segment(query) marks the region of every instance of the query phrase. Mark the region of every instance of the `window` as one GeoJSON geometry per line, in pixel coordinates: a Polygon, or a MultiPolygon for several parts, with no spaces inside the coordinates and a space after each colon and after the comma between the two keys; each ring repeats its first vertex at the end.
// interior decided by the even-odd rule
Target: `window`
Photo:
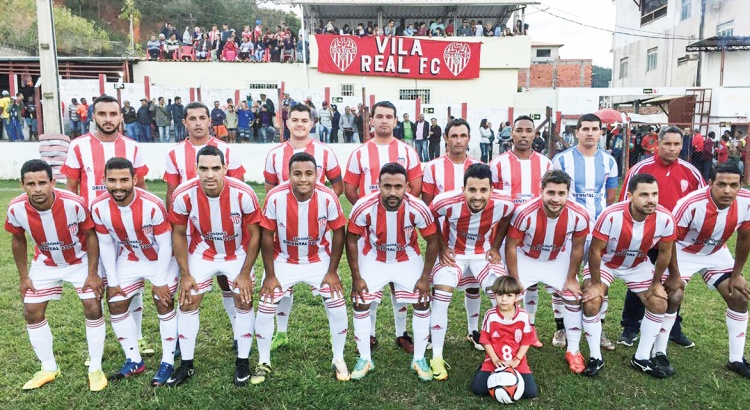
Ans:
{"type": "Polygon", "coordinates": [[[681,0],[681,21],[690,18],[692,13],[692,0],[681,0]]]}
{"type": "Polygon", "coordinates": [[[677,65],[680,66],[687,64],[688,60],[689,62],[689,58],[688,56],[684,56],[677,59],[677,65]]]}
{"type": "Polygon", "coordinates": [[[622,79],[622,78],[626,78],[628,74],[628,58],[626,57],[627,58],[622,58],[620,61],[619,78],[622,79]]]}
{"type": "Polygon", "coordinates": [[[641,26],[666,15],[667,11],[667,4],[668,0],[640,0],[641,8],[641,26]]]}
{"type": "Polygon", "coordinates": [[[354,96],[354,85],[352,84],[341,84],[341,89],[340,87],[341,95],[342,96],[354,96]]]}
{"type": "Polygon", "coordinates": [[[430,89],[403,89],[399,91],[399,100],[415,100],[420,97],[421,103],[426,104],[430,104],[430,89]]]}
{"type": "Polygon", "coordinates": [[[657,68],[658,52],[658,48],[652,48],[647,51],[647,71],[655,70],[657,68]]]}
{"type": "Polygon", "coordinates": [[[252,83],[250,84],[249,85],[249,89],[264,90],[273,89],[277,89],[279,84],[275,83],[252,83]]]}
{"type": "Polygon", "coordinates": [[[729,21],[718,25],[717,28],[717,36],[733,36],[733,21],[729,21]]]}
{"type": "Polygon", "coordinates": [[[536,57],[551,57],[551,49],[537,49],[536,52],[536,57]]]}

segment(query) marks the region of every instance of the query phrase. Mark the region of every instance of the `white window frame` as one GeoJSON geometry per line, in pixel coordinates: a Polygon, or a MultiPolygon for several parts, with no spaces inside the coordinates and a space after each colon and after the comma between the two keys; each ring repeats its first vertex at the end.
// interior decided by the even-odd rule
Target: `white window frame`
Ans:
{"type": "Polygon", "coordinates": [[[648,72],[649,71],[656,70],[658,66],[658,47],[653,47],[655,48],[648,49],[647,52],[647,66],[646,71],[648,72]]]}
{"type": "Polygon", "coordinates": [[[692,4],[693,0],[681,0],[681,21],[685,20],[691,17],[692,15],[692,4]]]}
{"type": "Polygon", "coordinates": [[[717,31],[716,35],[719,36],[733,36],[734,20],[730,20],[732,21],[725,22],[718,25],[717,26],[717,31]]]}

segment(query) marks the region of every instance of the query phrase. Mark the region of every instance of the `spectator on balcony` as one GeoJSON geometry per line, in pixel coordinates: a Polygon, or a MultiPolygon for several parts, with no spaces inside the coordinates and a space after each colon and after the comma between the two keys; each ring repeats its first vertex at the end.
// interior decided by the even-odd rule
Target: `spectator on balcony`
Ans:
{"type": "Polygon", "coordinates": [[[152,35],[147,43],[147,51],[149,56],[152,60],[156,60],[159,58],[161,50],[161,42],[157,40],[156,36],[152,35]]]}
{"type": "Polygon", "coordinates": [[[294,51],[295,47],[294,39],[287,33],[282,41],[281,51],[282,53],[280,59],[281,62],[284,62],[287,57],[289,58],[289,63],[293,62],[294,51]]]}
{"type": "Polygon", "coordinates": [[[168,60],[174,60],[178,59],[178,53],[180,45],[178,40],[176,34],[172,34],[169,38],[165,43],[164,48],[165,49],[164,58],[168,60]]]}
{"type": "Polygon", "coordinates": [[[513,33],[513,35],[524,35],[526,34],[526,30],[528,27],[528,25],[524,25],[522,20],[518,19],[520,20],[517,20],[514,26],[513,33]]]}
{"type": "Polygon", "coordinates": [[[243,41],[238,50],[239,54],[239,60],[244,61],[250,61],[253,56],[254,46],[249,37],[243,37],[243,41]]]}
{"type": "Polygon", "coordinates": [[[485,23],[483,35],[485,37],[493,37],[495,36],[495,32],[492,26],[492,23],[488,21],[488,22],[485,23]]]}
{"type": "Polygon", "coordinates": [[[338,29],[335,25],[335,19],[329,19],[324,29],[324,34],[339,34],[339,30],[338,29]]]}
{"type": "Polygon", "coordinates": [[[223,25],[222,23],[222,29],[220,35],[220,42],[218,50],[218,55],[223,55],[223,49],[226,44],[229,40],[232,34],[232,33],[228,25],[229,24],[224,23],[223,25]]]}
{"type": "Polygon", "coordinates": [[[281,52],[283,46],[282,41],[279,34],[274,34],[270,41],[267,45],[267,47],[270,52],[270,57],[269,61],[274,62],[280,62],[281,52]]]}
{"type": "Polygon", "coordinates": [[[253,32],[253,43],[257,43],[262,39],[264,31],[263,28],[262,20],[259,19],[255,21],[255,26],[253,32]]]}
{"type": "Polygon", "coordinates": [[[194,45],[196,41],[200,40],[203,36],[204,33],[203,32],[200,26],[195,26],[193,31],[192,38],[192,42],[194,45]]]}
{"type": "Polygon", "coordinates": [[[413,24],[409,23],[406,27],[403,32],[403,36],[412,36],[416,33],[415,32],[413,24]]]}
{"type": "Polygon", "coordinates": [[[193,44],[193,36],[190,32],[189,30],[189,26],[186,26],[184,32],[182,36],[182,43],[183,45],[192,46],[193,44]]]}
{"type": "Polygon", "coordinates": [[[239,142],[250,142],[252,137],[251,130],[251,125],[254,118],[252,111],[248,106],[247,101],[242,101],[239,108],[236,113],[237,115],[237,131],[239,139],[239,142]]]}
{"type": "Polygon", "coordinates": [[[211,45],[208,33],[203,33],[202,37],[197,41],[195,45],[196,55],[196,60],[205,60],[211,58],[211,45]]]}
{"type": "Polygon", "coordinates": [[[474,36],[481,37],[484,35],[484,28],[482,20],[478,20],[475,25],[474,28],[474,32],[475,30],[474,36]]]}
{"type": "Polygon", "coordinates": [[[184,107],[181,101],[181,97],[176,96],[173,103],[170,101],[167,108],[172,118],[174,124],[174,128],[175,142],[179,142],[183,141],[186,137],[185,132],[185,127],[183,123],[183,119],[185,118],[185,112],[184,107]]]}
{"type": "Polygon", "coordinates": [[[236,61],[238,54],[238,49],[233,36],[230,36],[227,41],[224,45],[222,52],[222,61],[236,61]]]}
{"type": "Polygon", "coordinates": [[[374,34],[374,29],[370,22],[368,25],[366,29],[367,33],[367,36],[373,36],[374,34]]]}
{"type": "Polygon", "coordinates": [[[260,62],[264,62],[265,48],[264,42],[260,41],[256,43],[255,44],[255,61],[260,62]]]}
{"type": "Polygon", "coordinates": [[[163,34],[165,39],[169,39],[173,33],[177,37],[178,33],[176,29],[170,22],[166,22],[164,29],[163,27],[160,33],[163,34]]]}
{"type": "Polygon", "coordinates": [[[367,36],[367,32],[362,23],[359,23],[357,26],[356,30],[353,34],[359,37],[365,37],[367,36]]]}
{"type": "Polygon", "coordinates": [[[340,32],[341,35],[351,35],[352,33],[350,26],[348,24],[344,24],[340,32]]]}
{"type": "Polygon", "coordinates": [[[273,125],[273,115],[268,105],[262,103],[260,110],[258,121],[259,121],[259,133],[261,141],[264,142],[269,143],[274,141],[276,133],[276,131],[273,125]]]}
{"type": "Polygon", "coordinates": [[[396,29],[395,25],[394,20],[390,19],[384,28],[383,33],[386,36],[395,36],[396,34],[396,29]]]}
{"type": "Polygon", "coordinates": [[[437,37],[446,37],[446,33],[440,28],[438,27],[435,32],[432,36],[437,37]]]}
{"type": "Polygon", "coordinates": [[[380,29],[379,25],[375,24],[373,28],[373,35],[376,36],[381,36],[383,35],[383,31],[380,29]]]}
{"type": "Polygon", "coordinates": [[[431,22],[429,29],[431,34],[434,36],[438,36],[437,31],[439,28],[444,34],[445,30],[445,26],[443,22],[443,18],[442,17],[438,17],[436,22],[431,22]]]}
{"type": "Polygon", "coordinates": [[[462,22],[461,26],[457,29],[456,35],[459,36],[472,36],[473,32],[466,19],[463,19],[462,22]]]}
{"type": "Polygon", "coordinates": [[[151,135],[151,114],[155,109],[155,104],[150,104],[146,98],[142,98],[141,101],[141,107],[137,111],[138,132],[139,142],[152,142],[151,135]]]}
{"type": "Polygon", "coordinates": [[[212,61],[219,61],[220,59],[220,47],[221,41],[220,36],[216,36],[212,42],[211,43],[211,57],[212,61]]]}
{"type": "Polygon", "coordinates": [[[513,36],[513,34],[512,30],[508,27],[507,26],[504,30],[503,35],[504,37],[508,37],[513,36]]]}
{"type": "Polygon", "coordinates": [[[502,22],[498,20],[493,29],[493,36],[497,37],[501,37],[503,36],[504,26],[500,23],[502,22]]]}
{"type": "Polygon", "coordinates": [[[217,45],[220,41],[221,33],[218,28],[218,26],[214,24],[212,27],[211,31],[208,32],[209,39],[212,44],[216,43],[217,45]]]}
{"type": "Polygon", "coordinates": [[[427,23],[421,22],[419,24],[419,28],[416,33],[416,36],[427,36],[428,34],[428,28],[426,24],[427,23]]]}
{"type": "Polygon", "coordinates": [[[449,21],[448,25],[446,26],[445,33],[446,36],[451,36],[451,37],[455,35],[455,29],[452,21],[449,21]]]}
{"type": "Polygon", "coordinates": [[[245,25],[241,34],[242,43],[246,39],[250,40],[252,42],[253,33],[249,25],[245,25]]]}

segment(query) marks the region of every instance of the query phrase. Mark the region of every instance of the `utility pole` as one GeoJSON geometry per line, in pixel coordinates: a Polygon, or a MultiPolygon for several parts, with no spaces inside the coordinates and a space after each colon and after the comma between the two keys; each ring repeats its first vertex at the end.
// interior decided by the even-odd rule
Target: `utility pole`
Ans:
{"type": "Polygon", "coordinates": [[[52,0],[36,0],[37,8],[40,71],[42,92],[43,125],[46,134],[62,133],[61,110],[59,91],[59,79],[53,11],[52,0]]]}

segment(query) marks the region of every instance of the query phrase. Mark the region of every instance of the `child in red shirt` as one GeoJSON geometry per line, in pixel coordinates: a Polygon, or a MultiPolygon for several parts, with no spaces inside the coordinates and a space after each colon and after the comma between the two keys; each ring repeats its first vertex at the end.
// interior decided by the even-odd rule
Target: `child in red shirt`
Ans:
{"type": "Polygon", "coordinates": [[[523,289],[519,281],[515,277],[503,276],[497,279],[491,288],[496,302],[496,307],[491,308],[485,315],[480,335],[480,343],[484,347],[486,356],[473,378],[471,385],[472,392],[478,396],[488,395],[487,380],[494,370],[498,367],[512,367],[520,373],[526,383],[522,398],[532,398],[537,397],[538,393],[537,385],[526,360],[526,354],[533,340],[533,335],[527,312],[517,306],[517,301],[523,289]]]}

